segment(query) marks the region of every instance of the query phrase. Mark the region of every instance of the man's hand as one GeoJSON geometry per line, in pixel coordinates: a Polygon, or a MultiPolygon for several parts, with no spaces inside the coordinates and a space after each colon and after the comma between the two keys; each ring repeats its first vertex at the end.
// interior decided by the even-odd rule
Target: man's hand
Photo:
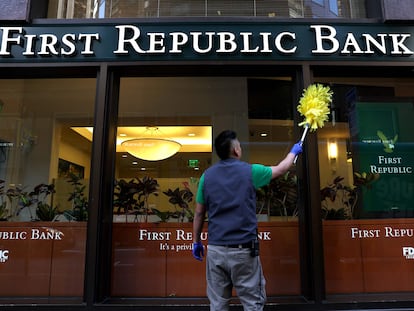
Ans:
{"type": "Polygon", "coordinates": [[[202,261],[204,256],[204,248],[201,242],[194,242],[193,245],[192,253],[194,258],[200,261],[202,261]]]}
{"type": "Polygon", "coordinates": [[[301,154],[303,150],[302,147],[302,142],[299,141],[299,142],[294,145],[291,150],[290,153],[292,153],[296,156],[300,154],[300,152],[301,154]]]}

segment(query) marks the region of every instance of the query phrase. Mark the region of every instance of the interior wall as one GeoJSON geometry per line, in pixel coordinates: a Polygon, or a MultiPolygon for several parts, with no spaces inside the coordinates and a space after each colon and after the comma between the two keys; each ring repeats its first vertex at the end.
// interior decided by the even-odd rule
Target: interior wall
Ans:
{"type": "MultiPolygon", "coordinates": [[[[119,118],[127,118],[129,123],[136,117],[147,117],[156,122],[162,122],[163,118],[169,118],[181,126],[180,119],[186,117],[207,117],[211,122],[214,137],[224,129],[232,129],[237,131],[240,141],[248,141],[249,137],[248,123],[247,80],[242,77],[176,77],[172,78],[121,78],[120,105],[119,118]]],[[[244,159],[248,160],[249,151],[247,145],[244,150],[244,159]]],[[[213,161],[217,160],[216,155],[212,154],[213,161]]]]}

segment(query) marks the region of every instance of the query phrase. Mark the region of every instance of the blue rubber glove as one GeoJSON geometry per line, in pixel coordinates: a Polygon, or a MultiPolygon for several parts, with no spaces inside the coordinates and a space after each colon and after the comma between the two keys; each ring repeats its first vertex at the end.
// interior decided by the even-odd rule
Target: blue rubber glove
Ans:
{"type": "Polygon", "coordinates": [[[294,145],[291,150],[290,153],[292,153],[296,156],[300,154],[300,152],[301,154],[303,150],[302,147],[302,142],[299,141],[298,143],[294,144],[294,145]]]}
{"type": "Polygon", "coordinates": [[[193,245],[192,253],[194,258],[200,261],[202,261],[204,256],[204,248],[201,242],[194,242],[193,245]]]}

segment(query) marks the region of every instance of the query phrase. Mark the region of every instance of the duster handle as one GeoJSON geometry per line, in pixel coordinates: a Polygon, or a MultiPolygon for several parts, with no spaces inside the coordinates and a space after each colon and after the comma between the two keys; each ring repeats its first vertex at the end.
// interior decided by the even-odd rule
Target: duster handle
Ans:
{"type": "MultiPolygon", "coordinates": [[[[308,123],[306,123],[304,129],[302,136],[299,143],[300,143],[301,147],[303,145],[305,138],[310,127],[308,123]]],[[[296,164],[298,157],[298,155],[296,155],[295,160],[294,158],[293,164],[296,164]]]]}

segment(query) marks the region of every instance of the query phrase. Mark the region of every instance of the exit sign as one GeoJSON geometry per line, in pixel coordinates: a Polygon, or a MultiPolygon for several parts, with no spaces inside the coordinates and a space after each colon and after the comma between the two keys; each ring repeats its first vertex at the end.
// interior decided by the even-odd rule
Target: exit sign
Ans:
{"type": "Polygon", "coordinates": [[[199,160],[191,159],[189,160],[188,161],[188,166],[194,168],[199,166],[199,160]]]}

